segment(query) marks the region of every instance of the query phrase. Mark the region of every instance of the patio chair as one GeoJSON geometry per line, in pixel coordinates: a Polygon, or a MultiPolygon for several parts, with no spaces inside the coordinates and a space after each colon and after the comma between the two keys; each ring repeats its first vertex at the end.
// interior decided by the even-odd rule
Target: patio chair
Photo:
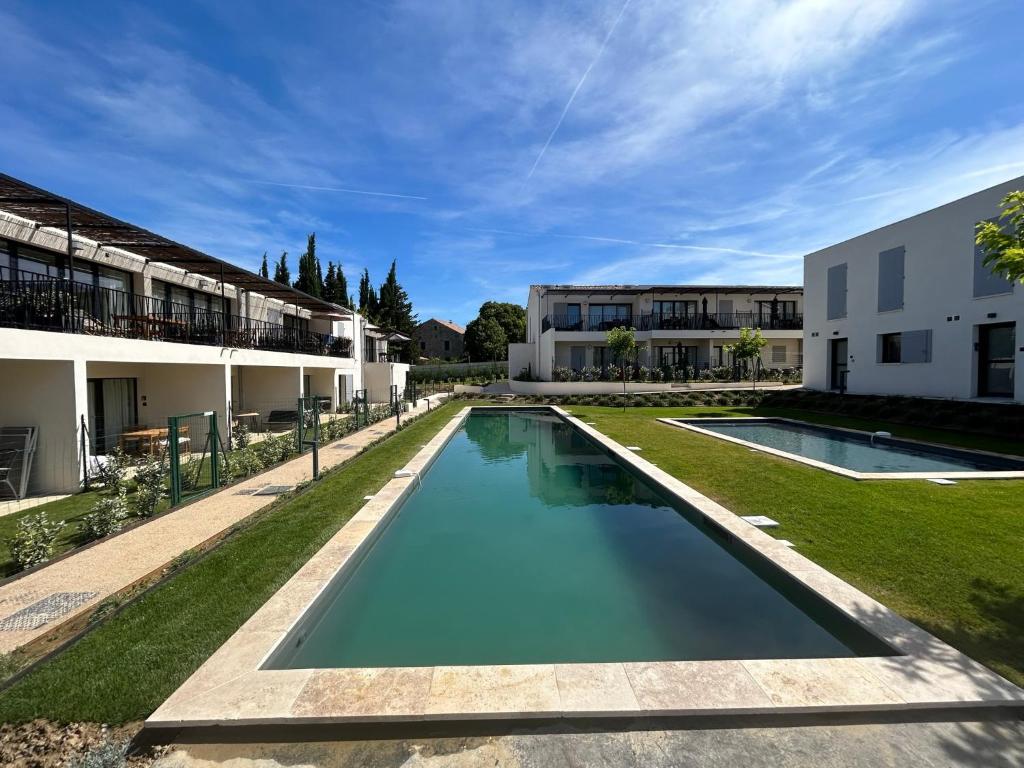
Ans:
{"type": "Polygon", "coordinates": [[[297,410],[276,410],[271,411],[264,423],[269,431],[285,431],[295,426],[298,421],[298,414],[297,410]]]}

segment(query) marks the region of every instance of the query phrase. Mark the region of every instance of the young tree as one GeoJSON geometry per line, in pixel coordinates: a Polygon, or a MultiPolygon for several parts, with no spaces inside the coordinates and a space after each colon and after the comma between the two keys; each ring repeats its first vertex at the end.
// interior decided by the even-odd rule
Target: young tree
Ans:
{"type": "Polygon", "coordinates": [[[1002,212],[999,218],[1001,223],[990,221],[981,222],[976,225],[976,243],[982,248],[984,255],[983,264],[991,269],[994,273],[1001,274],[1009,280],[1024,282],[1024,190],[1010,192],[1001,202],[1002,212]]]}
{"type": "Polygon", "coordinates": [[[287,252],[283,251],[279,260],[275,265],[274,280],[277,282],[287,285],[291,285],[290,272],[287,263],[287,252]]]}
{"type": "Polygon", "coordinates": [[[606,334],[607,344],[614,358],[618,360],[621,371],[623,387],[623,411],[626,406],[626,370],[636,350],[636,345],[634,329],[622,326],[610,329],[606,334]]]}
{"type": "Polygon", "coordinates": [[[507,359],[508,340],[504,330],[497,320],[492,317],[478,317],[467,325],[464,339],[466,351],[472,361],[494,361],[507,359]]]}
{"type": "Polygon", "coordinates": [[[264,252],[260,269],[259,274],[261,277],[269,279],[269,270],[268,265],[267,254],[268,253],[264,252]]]}
{"type": "MultiPolygon", "coordinates": [[[[734,344],[724,346],[725,351],[733,355],[736,360],[748,360],[755,361],[760,355],[762,349],[769,343],[763,337],[760,329],[741,328],[738,341],[734,344]]],[[[756,391],[757,368],[756,363],[752,363],[752,373],[753,387],[756,391]]]]}

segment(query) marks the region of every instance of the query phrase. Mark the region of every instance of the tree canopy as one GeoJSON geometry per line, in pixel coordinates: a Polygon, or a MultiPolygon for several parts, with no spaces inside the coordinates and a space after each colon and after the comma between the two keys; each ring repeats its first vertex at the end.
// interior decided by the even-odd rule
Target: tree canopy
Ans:
{"type": "Polygon", "coordinates": [[[275,264],[274,279],[277,282],[287,285],[291,285],[290,272],[287,263],[287,252],[283,251],[278,262],[275,264]]]}
{"type": "Polygon", "coordinates": [[[1000,274],[1009,280],[1024,282],[1024,191],[1015,191],[1008,194],[1001,202],[1002,212],[998,223],[991,221],[980,222],[976,227],[976,243],[981,247],[984,254],[983,263],[995,273],[1000,274]]]}
{"type": "Polygon", "coordinates": [[[465,339],[466,352],[472,360],[507,360],[508,344],[526,342],[526,310],[522,306],[512,303],[488,301],[481,305],[477,318],[467,325],[465,339]],[[500,345],[502,351],[494,353],[500,345]],[[500,334],[494,329],[500,329],[500,334]]]}

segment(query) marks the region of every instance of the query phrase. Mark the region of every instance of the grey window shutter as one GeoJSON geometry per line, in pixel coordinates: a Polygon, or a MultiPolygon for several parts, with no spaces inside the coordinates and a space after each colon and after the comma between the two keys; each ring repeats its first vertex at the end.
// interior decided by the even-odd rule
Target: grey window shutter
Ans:
{"type": "MultiPolygon", "coordinates": [[[[973,297],[981,297],[1007,293],[1013,291],[1013,283],[1001,276],[993,273],[989,268],[983,264],[984,253],[981,247],[975,243],[974,252],[974,268],[973,297]]],[[[997,219],[989,220],[998,223],[997,219]]]]}
{"type": "Polygon", "coordinates": [[[879,253],[878,264],[878,311],[882,312],[902,309],[904,304],[905,251],[905,247],[899,246],[879,253]]]}
{"type": "Polygon", "coordinates": [[[847,287],[847,264],[843,263],[830,267],[827,272],[827,319],[831,320],[847,317],[847,303],[846,299],[847,287]]]}
{"type": "Polygon", "coordinates": [[[903,332],[901,340],[901,363],[931,363],[931,342],[932,330],[922,330],[903,332]]]}

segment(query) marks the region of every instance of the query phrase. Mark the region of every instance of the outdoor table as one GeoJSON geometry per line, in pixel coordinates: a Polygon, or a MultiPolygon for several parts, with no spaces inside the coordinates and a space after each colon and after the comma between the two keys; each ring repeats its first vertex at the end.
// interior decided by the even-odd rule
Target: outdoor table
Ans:
{"type": "Polygon", "coordinates": [[[233,421],[237,423],[245,419],[251,420],[250,426],[250,431],[259,431],[259,412],[243,412],[241,413],[235,413],[232,418],[233,421]]]}
{"type": "MultiPolygon", "coordinates": [[[[168,436],[169,430],[166,426],[161,428],[147,428],[125,432],[120,435],[119,440],[119,445],[123,451],[125,448],[125,444],[129,441],[137,441],[140,447],[140,453],[145,445],[145,451],[152,455],[155,453],[155,449],[161,440],[166,440],[168,436]]],[[[188,433],[188,426],[183,426],[179,428],[179,437],[187,437],[188,433]]]]}

